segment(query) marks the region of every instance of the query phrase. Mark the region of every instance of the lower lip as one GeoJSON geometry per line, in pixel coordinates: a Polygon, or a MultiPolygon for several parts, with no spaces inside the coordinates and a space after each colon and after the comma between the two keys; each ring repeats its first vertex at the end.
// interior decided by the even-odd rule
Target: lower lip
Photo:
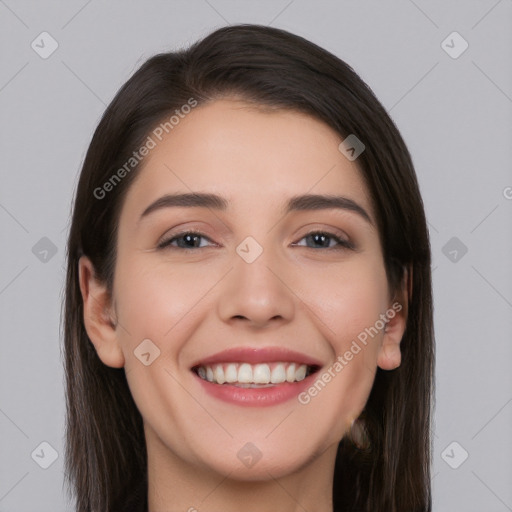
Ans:
{"type": "Polygon", "coordinates": [[[276,405],[292,399],[296,397],[308,387],[318,372],[313,373],[301,381],[290,383],[286,382],[281,384],[277,384],[271,387],[259,388],[244,388],[227,384],[218,384],[210,382],[201,378],[194,372],[192,372],[199,381],[205,391],[212,396],[224,401],[241,406],[247,406],[260,407],[276,405]]]}

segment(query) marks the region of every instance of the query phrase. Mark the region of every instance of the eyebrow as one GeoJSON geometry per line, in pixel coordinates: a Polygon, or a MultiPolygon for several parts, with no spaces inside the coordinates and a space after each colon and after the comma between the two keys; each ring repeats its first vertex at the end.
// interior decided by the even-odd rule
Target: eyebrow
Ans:
{"type": "MultiPolygon", "coordinates": [[[[353,212],[357,214],[370,224],[373,225],[372,219],[365,209],[352,199],[343,196],[331,195],[305,194],[290,198],[285,208],[285,214],[294,211],[302,211],[332,209],[339,209],[353,212]]],[[[139,220],[160,209],[172,207],[201,207],[221,211],[225,211],[228,207],[229,203],[226,199],[218,195],[209,193],[183,193],[179,194],[168,194],[161,197],[149,205],[143,212],[139,220]]]]}

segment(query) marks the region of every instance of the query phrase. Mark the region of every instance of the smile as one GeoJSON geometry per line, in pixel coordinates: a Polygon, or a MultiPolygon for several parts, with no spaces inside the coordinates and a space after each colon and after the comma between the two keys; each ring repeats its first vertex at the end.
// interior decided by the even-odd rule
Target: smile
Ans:
{"type": "Polygon", "coordinates": [[[197,382],[204,391],[213,398],[236,406],[272,406],[292,400],[310,385],[315,373],[319,371],[323,364],[320,360],[302,353],[290,350],[283,347],[234,347],[194,362],[190,368],[197,382]]]}
{"type": "Polygon", "coordinates": [[[231,362],[222,364],[208,365],[199,366],[193,369],[201,379],[220,385],[227,384],[245,388],[271,387],[277,384],[299,382],[315,371],[317,367],[304,364],[300,364],[292,362],[272,362],[255,364],[245,363],[235,363],[231,362]]]}

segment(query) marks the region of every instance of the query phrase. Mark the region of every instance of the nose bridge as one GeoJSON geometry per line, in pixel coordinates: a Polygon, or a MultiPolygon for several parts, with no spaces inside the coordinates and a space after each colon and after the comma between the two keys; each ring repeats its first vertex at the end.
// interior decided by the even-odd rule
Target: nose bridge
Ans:
{"type": "Polygon", "coordinates": [[[229,274],[220,296],[218,307],[218,313],[223,321],[229,321],[234,318],[243,319],[254,325],[263,326],[272,320],[290,321],[293,317],[294,311],[294,299],[293,294],[286,285],[286,277],[282,271],[285,265],[277,250],[271,246],[267,239],[266,245],[261,245],[252,237],[247,237],[237,246],[233,259],[233,269],[229,274]]]}

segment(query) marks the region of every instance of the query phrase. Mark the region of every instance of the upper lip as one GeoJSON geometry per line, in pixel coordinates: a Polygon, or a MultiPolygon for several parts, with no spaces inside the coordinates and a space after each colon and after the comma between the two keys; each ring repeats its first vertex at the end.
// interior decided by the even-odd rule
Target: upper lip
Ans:
{"type": "Polygon", "coordinates": [[[299,352],[280,347],[253,348],[249,347],[239,347],[225,350],[195,362],[192,367],[212,365],[217,363],[244,362],[252,364],[271,362],[293,362],[310,366],[316,366],[321,367],[322,363],[315,359],[309,356],[299,352]]]}

